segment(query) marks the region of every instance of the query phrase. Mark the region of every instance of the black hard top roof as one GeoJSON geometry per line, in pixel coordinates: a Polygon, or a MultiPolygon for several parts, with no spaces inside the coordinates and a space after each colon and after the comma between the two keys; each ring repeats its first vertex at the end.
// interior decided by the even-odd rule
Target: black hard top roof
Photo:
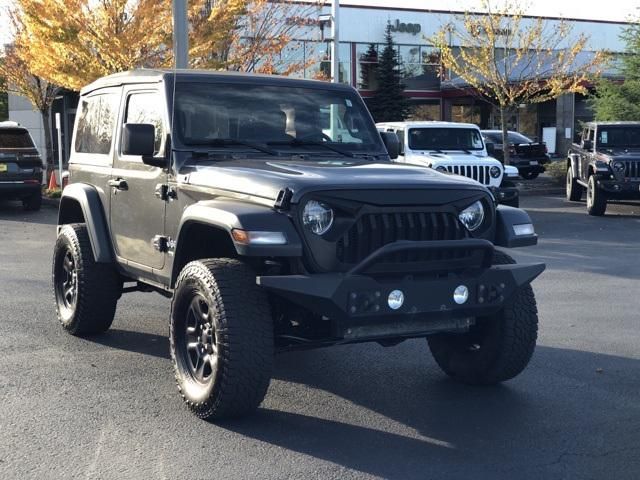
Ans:
{"type": "Polygon", "coordinates": [[[170,79],[175,75],[178,82],[210,81],[215,82],[236,82],[277,86],[278,85],[303,88],[316,88],[346,90],[353,90],[347,85],[317,80],[299,79],[275,75],[267,75],[239,72],[207,70],[180,69],[176,70],[164,69],[138,69],[118,73],[103,77],[82,88],[80,94],[85,95],[97,89],[132,84],[157,83],[170,79]]]}

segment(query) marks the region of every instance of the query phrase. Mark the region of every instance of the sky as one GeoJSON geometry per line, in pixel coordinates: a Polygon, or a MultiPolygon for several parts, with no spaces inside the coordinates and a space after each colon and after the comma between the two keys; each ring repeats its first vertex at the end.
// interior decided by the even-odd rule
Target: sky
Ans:
{"type": "MultiPolygon", "coordinates": [[[[631,16],[640,14],[640,0],[536,0],[528,2],[528,13],[532,15],[548,16],[613,21],[625,21],[631,16]]],[[[440,10],[454,10],[458,11],[473,10],[480,10],[481,0],[341,0],[342,4],[369,6],[382,6],[402,8],[414,8],[440,10]]],[[[0,45],[9,42],[11,37],[6,10],[13,0],[0,0],[0,45]]],[[[506,0],[492,0],[492,5],[498,5],[506,0]]]]}

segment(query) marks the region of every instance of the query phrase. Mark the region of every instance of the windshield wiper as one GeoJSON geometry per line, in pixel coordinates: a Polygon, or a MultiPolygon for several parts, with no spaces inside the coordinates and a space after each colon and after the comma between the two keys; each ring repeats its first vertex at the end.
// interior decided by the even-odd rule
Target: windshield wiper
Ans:
{"type": "Polygon", "coordinates": [[[294,139],[290,141],[277,141],[265,142],[269,145],[276,145],[299,146],[317,146],[325,148],[341,155],[353,158],[356,156],[352,153],[328,144],[323,142],[306,140],[300,140],[294,139]]]}
{"type": "Polygon", "coordinates": [[[195,143],[190,145],[216,146],[220,146],[239,145],[249,147],[264,153],[274,156],[280,155],[274,150],[256,143],[244,140],[228,138],[217,138],[215,139],[211,139],[200,142],[195,143]]]}

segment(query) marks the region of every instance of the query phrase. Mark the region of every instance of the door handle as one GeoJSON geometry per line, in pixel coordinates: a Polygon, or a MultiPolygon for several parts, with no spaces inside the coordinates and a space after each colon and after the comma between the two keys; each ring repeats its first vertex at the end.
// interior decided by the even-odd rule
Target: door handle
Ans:
{"type": "Polygon", "coordinates": [[[112,179],[107,182],[110,187],[112,187],[117,190],[124,191],[128,190],[128,185],[125,179],[120,178],[118,179],[112,179]]]}

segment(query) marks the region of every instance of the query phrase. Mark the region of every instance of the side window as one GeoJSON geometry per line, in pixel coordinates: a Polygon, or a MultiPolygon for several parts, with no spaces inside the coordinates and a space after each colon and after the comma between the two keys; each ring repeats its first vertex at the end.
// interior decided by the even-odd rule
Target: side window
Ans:
{"type": "Polygon", "coordinates": [[[110,152],[118,108],[118,102],[119,98],[118,94],[112,93],[100,94],[88,97],[82,99],[78,108],[79,113],[75,144],[75,151],[80,153],[103,154],[107,154],[110,152]]]}
{"type": "Polygon", "coordinates": [[[133,93],[128,98],[124,119],[124,123],[143,123],[155,125],[155,138],[154,155],[156,155],[161,151],[163,140],[165,136],[163,119],[161,107],[163,103],[156,93],[148,92],[142,93],[133,93]]]}

